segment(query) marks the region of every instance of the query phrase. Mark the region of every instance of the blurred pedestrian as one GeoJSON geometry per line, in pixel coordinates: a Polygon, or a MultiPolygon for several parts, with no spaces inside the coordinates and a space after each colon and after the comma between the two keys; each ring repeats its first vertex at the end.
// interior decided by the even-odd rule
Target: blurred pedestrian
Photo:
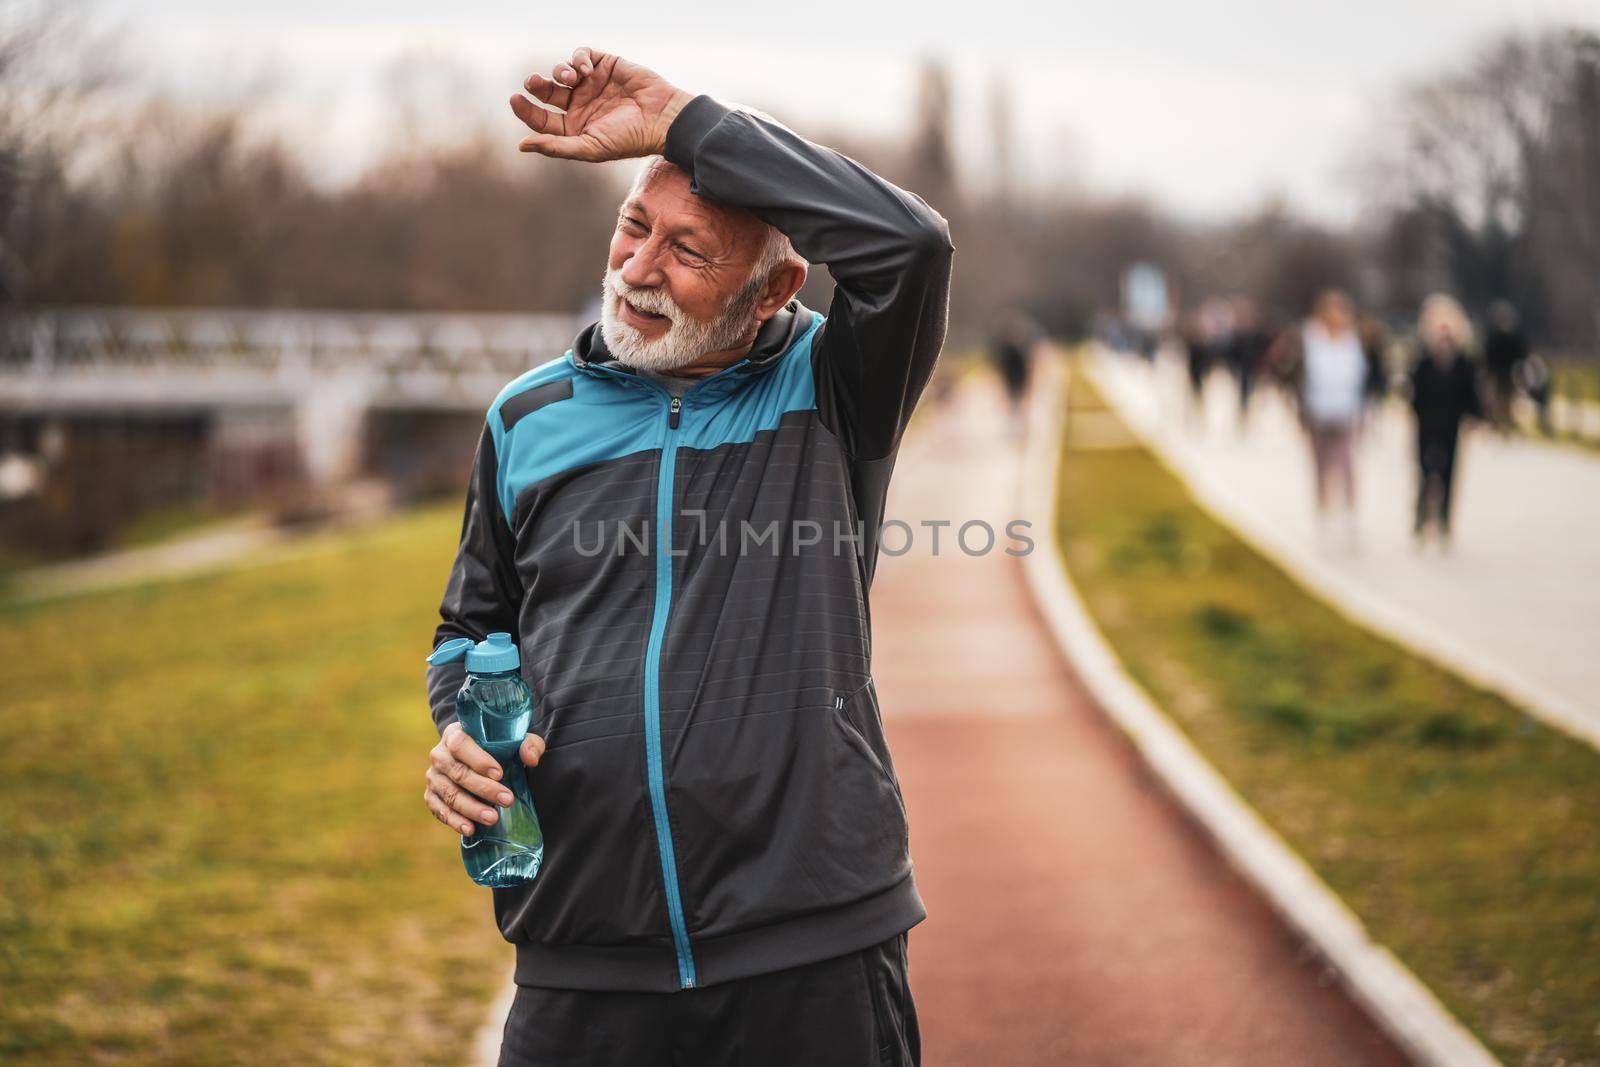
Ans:
{"type": "Polygon", "coordinates": [[[1389,390],[1389,372],[1386,354],[1389,344],[1389,331],[1382,318],[1373,314],[1363,313],[1358,316],[1357,332],[1367,363],[1368,370],[1363,389],[1364,409],[1369,410],[1381,404],[1389,390]]]}
{"type": "Polygon", "coordinates": [[[1272,338],[1264,318],[1256,302],[1248,297],[1239,297],[1233,301],[1233,328],[1229,351],[1229,361],[1238,389],[1238,416],[1241,429],[1246,426],[1254,388],[1272,338]]]}
{"type": "Polygon", "coordinates": [[[1180,337],[1183,348],[1189,389],[1188,418],[1191,424],[1204,425],[1204,388],[1217,355],[1216,342],[1217,337],[1215,320],[1208,303],[1183,315],[1180,325],[1180,337]]]}
{"type": "Polygon", "coordinates": [[[1192,310],[1181,315],[1178,331],[1182,347],[1191,396],[1197,395],[1203,386],[1204,380],[1208,370],[1208,356],[1201,333],[1199,313],[1192,310]]]}
{"type": "Polygon", "coordinates": [[[1492,302],[1488,312],[1488,327],[1485,338],[1484,355],[1488,379],[1490,409],[1495,426],[1504,434],[1514,429],[1511,408],[1519,366],[1528,357],[1528,345],[1520,328],[1518,312],[1511,303],[1503,299],[1492,302]]]}
{"type": "Polygon", "coordinates": [[[1552,375],[1548,364],[1538,353],[1530,352],[1516,367],[1514,374],[1515,385],[1535,404],[1540,432],[1546,436],[1554,436],[1554,429],[1551,419],[1550,407],[1552,388],[1552,375]]]}
{"type": "Polygon", "coordinates": [[[1471,328],[1459,304],[1449,295],[1435,294],[1425,299],[1419,316],[1418,335],[1420,350],[1410,376],[1411,403],[1416,417],[1419,475],[1414,531],[1420,546],[1431,525],[1443,546],[1449,544],[1452,499],[1461,424],[1464,419],[1484,417],[1475,370],[1468,355],[1472,342],[1471,328]]]}
{"type": "Polygon", "coordinates": [[[1026,421],[1025,400],[1029,383],[1033,348],[1039,337],[1039,330],[1027,314],[1013,308],[999,317],[989,351],[990,360],[1001,380],[1008,402],[1010,418],[1007,434],[1014,440],[1020,440],[1025,435],[1026,421]]]}
{"type": "Polygon", "coordinates": [[[1318,544],[1326,551],[1339,542],[1347,551],[1357,548],[1354,454],[1365,402],[1383,376],[1377,348],[1363,344],[1352,299],[1340,289],[1327,289],[1317,296],[1311,314],[1299,327],[1284,331],[1270,357],[1296,402],[1310,448],[1315,475],[1318,544]]]}

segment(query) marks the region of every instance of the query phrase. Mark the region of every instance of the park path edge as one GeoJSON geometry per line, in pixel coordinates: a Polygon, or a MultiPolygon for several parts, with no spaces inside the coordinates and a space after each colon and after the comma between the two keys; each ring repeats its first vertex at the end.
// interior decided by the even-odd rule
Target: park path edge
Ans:
{"type": "Polygon", "coordinates": [[[484,1020],[476,1034],[466,1067],[497,1067],[504,1028],[516,991],[512,970],[508,967],[503,983],[486,1012],[484,1020]]]}
{"type": "Polygon", "coordinates": [[[1429,1067],[1491,1067],[1499,1062],[1402,962],[1372,938],[1358,917],[1228,784],[1125,670],[1087,610],[1064,564],[1056,534],[1057,497],[1066,407],[1067,368],[1064,356],[1055,350],[1037,360],[1030,398],[1020,506],[1044,542],[1024,558],[1027,585],[1056,643],[1097,704],[1131,740],[1144,763],[1214,841],[1224,856],[1284,921],[1316,949],[1354,999],[1414,1062],[1429,1067]]]}

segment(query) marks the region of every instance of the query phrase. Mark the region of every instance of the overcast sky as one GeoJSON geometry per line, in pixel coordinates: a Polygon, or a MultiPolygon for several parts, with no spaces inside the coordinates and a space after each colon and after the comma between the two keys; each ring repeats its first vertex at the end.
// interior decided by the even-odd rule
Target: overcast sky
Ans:
{"type": "Polygon", "coordinates": [[[843,128],[869,136],[902,137],[914,105],[917,66],[928,55],[948,62],[958,90],[958,165],[977,179],[987,174],[986,87],[998,73],[1010,80],[1022,176],[1040,181],[1067,176],[1102,192],[1143,192],[1193,217],[1244,211],[1272,194],[1331,221],[1348,220],[1355,204],[1343,164],[1397,85],[1460,60],[1498,30],[1564,21],[1600,25],[1600,0],[1350,0],[1324,7],[1270,0],[1209,4],[1120,0],[1090,6],[999,0],[939,5],[827,0],[776,3],[504,2],[284,0],[242,6],[206,0],[105,0],[99,10],[134,31],[133,60],[189,92],[238,94],[240,74],[271,73],[278,118],[333,176],[353,171],[394,131],[381,111],[383,75],[400,56],[432,53],[462,63],[482,82],[459,91],[454,108],[466,123],[489,122],[514,145],[520,128],[503,102],[532,65],[542,70],[584,42],[642,61],[682,87],[766,107],[804,134],[843,128]]]}

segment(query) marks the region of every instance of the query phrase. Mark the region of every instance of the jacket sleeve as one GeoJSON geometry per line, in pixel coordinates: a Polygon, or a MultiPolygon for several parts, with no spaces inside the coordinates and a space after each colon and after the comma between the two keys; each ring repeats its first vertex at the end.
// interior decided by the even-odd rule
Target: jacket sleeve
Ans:
{"type": "MultiPolygon", "coordinates": [[[[430,650],[447,640],[464,636],[480,642],[491,632],[505,631],[516,635],[522,587],[515,563],[514,541],[497,492],[498,462],[494,438],[487,421],[479,440],[469,481],[459,545],[439,609],[440,618],[430,650]]],[[[435,729],[440,733],[457,718],[454,698],[465,677],[465,666],[459,661],[426,668],[426,683],[435,729]]]]}
{"type": "Polygon", "coordinates": [[[819,417],[856,459],[878,459],[893,452],[934,367],[945,336],[953,249],[946,220],[917,196],[892,184],[841,153],[805,140],[786,127],[701,95],[686,105],[668,129],[665,157],[689,174],[693,193],[744,209],[784,232],[801,257],[827,265],[835,283],[835,294],[812,351],[819,417]]]}

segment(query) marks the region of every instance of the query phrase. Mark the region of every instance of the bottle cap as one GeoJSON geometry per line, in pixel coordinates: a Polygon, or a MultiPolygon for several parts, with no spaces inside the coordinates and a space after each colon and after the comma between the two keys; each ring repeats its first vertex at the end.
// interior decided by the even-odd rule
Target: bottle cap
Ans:
{"type": "Polygon", "coordinates": [[[468,638],[458,638],[441,643],[427,658],[428,664],[437,665],[464,657],[467,671],[476,674],[498,673],[516,669],[521,665],[518,647],[508,632],[493,632],[482,642],[475,643],[468,638]]]}

